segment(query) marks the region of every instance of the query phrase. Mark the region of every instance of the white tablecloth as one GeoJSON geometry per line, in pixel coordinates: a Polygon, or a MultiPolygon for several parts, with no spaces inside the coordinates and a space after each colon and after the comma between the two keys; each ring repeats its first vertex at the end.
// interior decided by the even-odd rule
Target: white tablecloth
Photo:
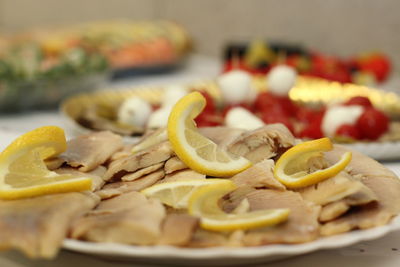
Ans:
{"type": "MultiPolygon", "coordinates": [[[[268,266],[280,267],[303,266],[322,266],[326,267],[337,266],[354,266],[373,267],[377,266],[388,267],[400,266],[400,232],[396,232],[377,240],[361,243],[345,248],[330,250],[316,252],[268,264],[268,266]]],[[[193,81],[215,77],[220,72],[220,65],[217,60],[212,59],[200,56],[193,56],[188,61],[186,67],[178,72],[154,76],[136,77],[111,83],[109,87],[124,88],[139,85],[158,85],[182,83],[188,83],[193,81]]],[[[0,115],[0,149],[3,148],[17,136],[25,132],[44,125],[56,125],[65,129],[68,137],[72,137],[74,133],[71,128],[66,127],[66,123],[63,117],[56,111],[49,111],[45,112],[34,112],[22,114],[8,115],[0,115]]],[[[31,260],[14,251],[0,253],[0,267],[19,267],[34,266],[47,267],[54,266],[61,267],[72,266],[76,267],[87,266],[107,267],[126,266],[143,266],[143,264],[138,264],[134,265],[130,264],[105,261],[89,256],[62,250],[55,260],[50,261],[36,260],[31,260]]],[[[383,163],[399,175],[400,175],[400,162],[383,163]]]]}

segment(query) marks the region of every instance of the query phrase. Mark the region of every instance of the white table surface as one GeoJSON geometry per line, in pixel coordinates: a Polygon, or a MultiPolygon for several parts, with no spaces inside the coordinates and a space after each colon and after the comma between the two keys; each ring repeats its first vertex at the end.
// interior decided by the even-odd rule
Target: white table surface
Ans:
{"type": "MultiPolygon", "coordinates": [[[[338,249],[318,251],[313,253],[271,263],[267,266],[279,267],[310,266],[322,266],[326,267],[337,266],[354,266],[373,267],[377,266],[390,267],[400,266],[400,232],[395,232],[377,240],[357,244],[349,247],[338,249]]],[[[109,84],[109,87],[118,88],[123,88],[142,85],[151,86],[149,85],[184,84],[199,80],[216,77],[220,70],[220,65],[217,60],[212,59],[200,56],[192,56],[188,61],[185,68],[173,73],[120,80],[109,84]]],[[[66,126],[66,122],[60,114],[56,111],[47,111],[45,112],[33,112],[21,114],[8,115],[0,114],[0,149],[2,149],[17,136],[25,132],[44,125],[56,125],[64,128],[68,137],[74,136],[74,131],[66,126]]],[[[28,267],[26,266],[45,267],[55,266],[63,267],[72,266],[76,267],[91,266],[103,267],[120,266],[142,266],[144,264],[124,263],[105,261],[94,257],[62,250],[54,260],[49,261],[28,259],[16,251],[0,252],[0,267],[28,267]]],[[[400,161],[383,163],[399,175],[400,175],[400,161]]]]}

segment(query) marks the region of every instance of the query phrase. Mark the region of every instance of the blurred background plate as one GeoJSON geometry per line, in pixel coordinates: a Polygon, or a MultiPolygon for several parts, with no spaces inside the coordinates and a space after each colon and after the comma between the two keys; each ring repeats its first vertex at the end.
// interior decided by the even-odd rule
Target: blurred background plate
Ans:
{"type": "Polygon", "coordinates": [[[400,158],[400,141],[396,142],[369,142],[371,143],[362,142],[350,144],[346,144],[345,146],[349,148],[360,152],[373,158],[377,160],[383,161],[388,160],[395,160],[400,158]]]}
{"type": "Polygon", "coordinates": [[[45,109],[56,108],[62,99],[75,94],[85,92],[89,92],[101,87],[106,83],[109,78],[109,72],[104,72],[89,75],[52,80],[41,80],[26,82],[13,82],[0,84],[0,112],[7,112],[26,111],[34,109],[45,109]]]}
{"type": "MultiPolygon", "coordinates": [[[[67,120],[72,129],[75,129],[77,134],[86,133],[95,130],[91,125],[90,118],[88,119],[87,114],[89,110],[93,119],[93,112],[97,117],[102,117],[112,124],[112,128],[106,128],[111,130],[119,126],[116,121],[116,114],[119,106],[127,99],[131,97],[138,97],[148,101],[151,105],[156,106],[159,104],[166,87],[131,87],[124,90],[110,89],[74,96],[62,102],[60,109],[62,114],[67,120]]],[[[295,86],[290,93],[290,96],[293,100],[310,105],[319,104],[328,104],[333,101],[342,101],[350,98],[355,95],[360,95],[367,96],[376,105],[383,110],[393,118],[399,118],[400,112],[400,99],[396,94],[366,87],[349,84],[341,84],[324,80],[312,78],[300,78],[295,86]]],[[[378,160],[386,160],[400,158],[400,140],[398,140],[398,133],[391,138],[383,139],[379,142],[357,142],[345,145],[362,152],[378,160]]],[[[222,101],[219,89],[216,83],[211,80],[190,84],[185,87],[195,90],[205,91],[211,95],[218,102],[222,101]]],[[[260,90],[265,90],[265,82],[259,79],[255,79],[254,84],[260,90]]],[[[140,136],[144,130],[135,132],[134,136],[140,136]]],[[[123,134],[124,128],[118,133],[123,134]]]]}

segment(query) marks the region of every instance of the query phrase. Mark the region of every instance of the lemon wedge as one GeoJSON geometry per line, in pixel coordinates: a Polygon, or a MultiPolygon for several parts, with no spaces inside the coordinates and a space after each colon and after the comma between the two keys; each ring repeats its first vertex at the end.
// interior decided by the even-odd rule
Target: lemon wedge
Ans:
{"type": "Polygon", "coordinates": [[[187,208],[189,198],[196,189],[203,186],[213,184],[218,184],[219,186],[223,186],[231,181],[224,179],[199,179],[197,180],[184,180],[180,181],[168,182],[157,184],[147,188],[141,191],[145,196],[159,199],[163,203],[174,208],[179,209],[187,208]]]}
{"type": "Polygon", "coordinates": [[[67,146],[64,132],[61,128],[54,126],[45,126],[29,132],[19,137],[6,148],[0,155],[0,198],[5,199],[17,199],[53,193],[90,190],[92,181],[90,178],[78,177],[70,175],[60,175],[52,171],[48,170],[43,160],[51,157],[56,156],[65,151],[67,146]]]}
{"type": "Polygon", "coordinates": [[[272,226],[282,222],[286,221],[289,215],[290,211],[289,209],[280,209],[260,210],[237,214],[229,213],[225,213],[218,205],[220,199],[224,196],[237,188],[237,186],[232,181],[228,180],[222,185],[217,183],[203,186],[197,189],[190,197],[188,206],[189,214],[200,218],[200,223],[201,227],[208,230],[219,231],[244,230],[260,227],[272,226]]]}
{"type": "Polygon", "coordinates": [[[312,185],[334,176],[344,169],[348,165],[352,158],[352,153],[348,152],[344,153],[339,161],[330,167],[308,173],[307,168],[307,162],[311,157],[320,156],[325,152],[333,149],[333,146],[329,138],[322,138],[298,144],[291,148],[281,155],[281,156],[276,163],[274,170],[275,177],[288,188],[298,188],[312,185]]]}
{"type": "Polygon", "coordinates": [[[199,92],[194,92],[185,96],[178,101],[173,108],[169,116],[167,128],[169,140],[175,152],[182,161],[189,167],[197,172],[211,176],[220,177],[229,177],[246,169],[251,166],[251,162],[243,157],[236,157],[221,149],[213,142],[199,133],[193,118],[199,115],[204,108],[206,103],[205,99],[199,92]]]}

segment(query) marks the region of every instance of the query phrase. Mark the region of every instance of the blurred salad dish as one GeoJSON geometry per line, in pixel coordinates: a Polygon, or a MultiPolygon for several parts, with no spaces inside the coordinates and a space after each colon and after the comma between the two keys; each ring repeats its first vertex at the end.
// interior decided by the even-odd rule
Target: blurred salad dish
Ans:
{"type": "Polygon", "coordinates": [[[108,63],[106,58],[101,54],[86,48],[77,44],[71,44],[58,51],[50,50],[40,42],[32,40],[20,40],[7,43],[0,52],[0,111],[7,111],[24,110],[32,108],[38,108],[55,107],[61,99],[74,93],[86,91],[94,89],[103,83],[107,78],[108,63]]]}
{"type": "Polygon", "coordinates": [[[40,41],[47,50],[56,52],[71,44],[79,44],[104,55],[110,63],[111,68],[115,71],[127,69],[147,68],[174,64],[180,61],[190,49],[191,45],[189,36],[183,27],[176,23],[168,21],[143,21],[117,20],[116,21],[100,22],[96,22],[84,24],[80,24],[53,30],[46,30],[34,31],[29,34],[29,37],[40,41]]]}
{"type": "Polygon", "coordinates": [[[181,63],[185,55],[190,49],[190,40],[185,30],[178,24],[167,21],[145,21],[141,22],[125,21],[110,21],[75,25],[62,28],[32,30],[28,32],[7,36],[1,36],[0,41],[0,111],[27,110],[31,108],[55,107],[64,97],[77,93],[96,89],[111,77],[119,77],[139,73],[173,69],[181,63]]]}
{"type": "Polygon", "coordinates": [[[295,68],[301,75],[326,79],[343,83],[351,83],[369,86],[375,86],[384,82],[389,78],[392,70],[392,65],[388,56],[381,52],[377,51],[363,53],[346,58],[325,54],[315,50],[306,48],[301,45],[294,44],[273,42],[269,43],[262,40],[256,40],[246,43],[231,43],[226,46],[224,52],[224,66],[223,73],[235,69],[239,69],[250,72],[254,74],[267,74],[271,68],[278,64],[286,64],[295,68]]]}

